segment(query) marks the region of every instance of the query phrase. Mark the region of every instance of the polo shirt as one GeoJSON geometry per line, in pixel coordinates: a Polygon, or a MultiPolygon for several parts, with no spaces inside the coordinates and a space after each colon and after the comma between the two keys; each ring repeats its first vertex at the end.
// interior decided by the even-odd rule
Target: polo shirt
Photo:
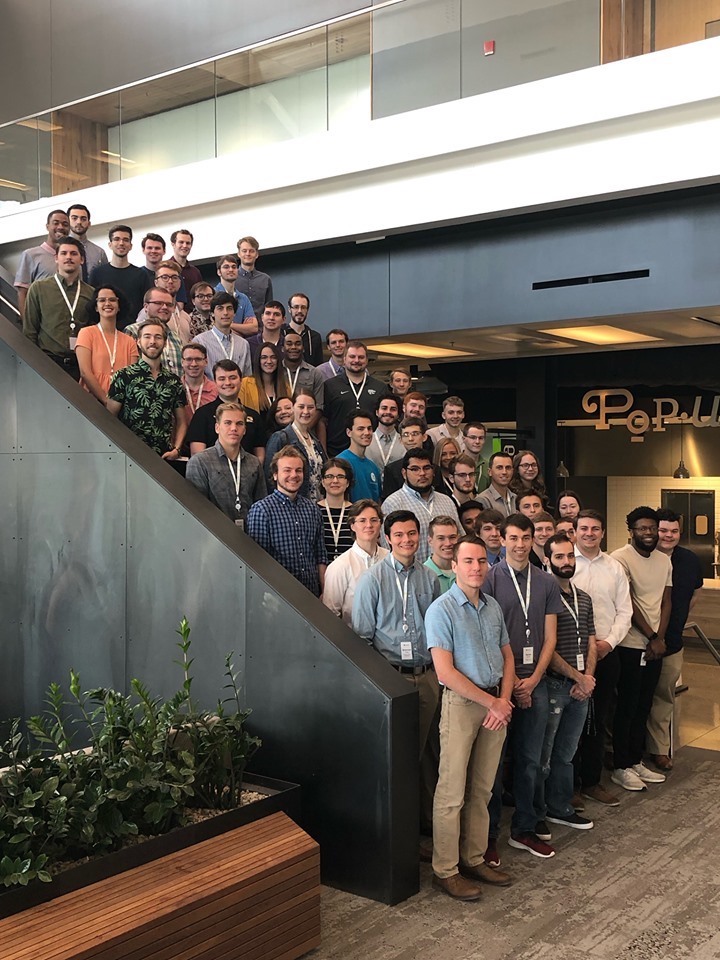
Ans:
{"type": "Polygon", "coordinates": [[[483,594],[496,598],[502,610],[515,660],[515,671],[519,679],[531,676],[537,664],[545,638],[545,615],[561,614],[564,609],[557,584],[552,576],[528,564],[524,571],[514,571],[524,601],[526,595],[527,577],[531,576],[528,621],[530,637],[526,637],[525,616],[509,570],[507,560],[503,559],[489,569],[483,585],[483,594]],[[527,646],[533,646],[533,664],[523,664],[523,649],[527,646]]]}
{"type": "Polygon", "coordinates": [[[564,599],[562,612],[558,614],[556,653],[571,666],[577,669],[577,655],[582,654],[586,665],[589,637],[595,634],[592,599],[586,592],[576,587],[575,595],[577,599],[577,626],[574,618],[575,610],[575,602],[571,587],[570,592],[561,591],[561,603],[564,599]]]}
{"type": "Polygon", "coordinates": [[[366,456],[361,458],[348,449],[341,452],[337,457],[348,461],[352,467],[354,478],[353,483],[350,489],[349,498],[353,503],[361,499],[368,499],[379,501],[381,490],[381,481],[379,469],[375,463],[366,456]]]}
{"type": "Polygon", "coordinates": [[[371,376],[367,376],[356,397],[359,385],[350,383],[344,368],[338,376],[326,381],[324,395],[325,403],[324,410],[328,420],[327,433],[328,454],[332,457],[337,455],[349,446],[345,425],[348,414],[358,408],[370,412],[375,409],[379,398],[388,394],[388,385],[371,376]]]}
{"type": "MultiPolygon", "coordinates": [[[[224,402],[222,398],[218,397],[214,400],[201,406],[194,414],[188,428],[186,439],[187,444],[195,442],[203,443],[208,448],[214,446],[218,438],[215,428],[215,413],[219,405],[224,402]]],[[[266,446],[266,435],[259,413],[245,406],[246,418],[246,431],[241,444],[242,448],[252,454],[256,448],[266,446]]]]}
{"type": "Polygon", "coordinates": [[[95,267],[108,262],[106,253],[103,248],[86,238],[79,237],[71,232],[70,236],[78,240],[83,246],[85,252],[84,275],[89,277],[95,267]]]}
{"type": "Polygon", "coordinates": [[[35,280],[53,277],[57,270],[56,258],[56,249],[45,241],[38,246],[23,251],[15,276],[14,286],[20,288],[28,288],[35,280]]]}
{"type": "Polygon", "coordinates": [[[436,648],[450,651],[453,656],[453,663],[456,669],[480,688],[486,690],[499,685],[503,675],[504,663],[501,649],[510,642],[500,606],[491,596],[481,593],[477,609],[470,601],[457,584],[453,584],[446,593],[433,603],[428,610],[425,621],[428,649],[436,648]]]}
{"type": "Polygon", "coordinates": [[[457,576],[451,571],[444,570],[436,565],[432,559],[432,557],[429,557],[424,561],[424,565],[435,573],[440,583],[442,594],[446,593],[455,582],[457,576]]]}
{"type": "Polygon", "coordinates": [[[168,372],[162,366],[158,377],[154,377],[145,359],[141,357],[137,362],[115,373],[110,384],[108,398],[123,405],[118,418],[142,440],[159,454],[169,451],[174,425],[174,414],[176,409],[186,405],[185,391],[179,378],[168,372]]]}

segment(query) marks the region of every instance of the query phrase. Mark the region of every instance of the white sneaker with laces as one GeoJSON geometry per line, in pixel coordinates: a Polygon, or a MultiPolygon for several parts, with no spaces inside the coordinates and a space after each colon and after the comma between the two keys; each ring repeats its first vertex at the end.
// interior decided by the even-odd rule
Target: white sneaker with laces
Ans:
{"type": "Polygon", "coordinates": [[[614,770],[611,776],[611,780],[625,789],[629,791],[641,791],[646,789],[645,785],[635,772],[633,768],[619,768],[614,770]]]}
{"type": "Polygon", "coordinates": [[[665,774],[651,770],[642,761],[637,764],[633,765],[632,770],[642,781],[649,783],[660,783],[666,780],[665,774]]]}

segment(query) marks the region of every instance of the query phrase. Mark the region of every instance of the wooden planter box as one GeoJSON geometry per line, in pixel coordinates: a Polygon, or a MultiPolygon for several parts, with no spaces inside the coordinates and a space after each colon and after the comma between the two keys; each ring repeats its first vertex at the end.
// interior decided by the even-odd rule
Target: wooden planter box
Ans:
{"type": "MultiPolygon", "coordinates": [[[[27,903],[0,921],[0,940],[3,960],[228,960],[293,960],[320,944],[320,882],[318,845],[282,811],[268,813],[265,800],[186,829],[196,838],[179,844],[177,836],[186,832],[182,829],[157,840],[173,840],[173,850],[144,857],[144,862],[130,867],[125,860],[114,873],[103,864],[104,877],[59,893],[43,902],[27,903]],[[265,807],[266,816],[246,815],[247,810],[265,807]],[[239,826],[228,822],[239,813],[246,822],[239,826]],[[209,824],[215,825],[209,837],[203,837],[209,824]],[[218,820],[224,820],[227,830],[218,829],[218,820]]],[[[282,805],[283,791],[268,794],[268,805],[282,805]]],[[[75,874],[104,862],[99,861],[68,872],[75,874]]],[[[12,891],[17,906],[17,893],[34,894],[34,890],[12,891]]],[[[297,798],[297,790],[292,789],[284,795],[297,798]]]]}

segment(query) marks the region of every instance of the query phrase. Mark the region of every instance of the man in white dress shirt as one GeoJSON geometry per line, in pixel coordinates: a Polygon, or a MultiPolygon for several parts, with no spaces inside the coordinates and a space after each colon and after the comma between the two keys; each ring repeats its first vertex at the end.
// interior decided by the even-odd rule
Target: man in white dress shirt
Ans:
{"type": "Polygon", "coordinates": [[[363,499],[356,502],[348,511],[348,524],[355,538],[355,544],[327,566],[322,601],[336,616],[340,616],[348,625],[352,627],[352,608],[356,584],[363,573],[382,560],[388,553],[387,549],[379,546],[379,541],[382,522],[382,511],[377,503],[368,499],[363,499]]]}

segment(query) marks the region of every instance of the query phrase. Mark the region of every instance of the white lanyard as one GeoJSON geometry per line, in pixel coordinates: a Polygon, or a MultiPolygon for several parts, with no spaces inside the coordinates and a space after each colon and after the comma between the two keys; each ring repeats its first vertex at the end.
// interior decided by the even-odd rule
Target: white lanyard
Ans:
{"type": "Polygon", "coordinates": [[[577,593],[574,584],[570,583],[573,596],[574,609],[570,605],[565,598],[564,591],[561,591],[561,599],[564,605],[572,617],[575,623],[577,635],[578,647],[580,649],[582,644],[582,640],[579,627],[579,609],[577,593]]]}
{"type": "Polygon", "coordinates": [[[194,414],[201,405],[201,401],[204,384],[204,381],[202,382],[198,390],[198,394],[197,403],[193,404],[191,391],[187,384],[185,384],[186,393],[188,400],[188,404],[191,408],[191,412],[194,414]]]}
{"type": "Polygon", "coordinates": [[[232,336],[231,334],[229,335],[230,339],[230,344],[229,351],[227,350],[223,341],[224,335],[219,332],[217,328],[213,328],[213,331],[227,360],[232,360],[233,345],[232,336]]]}
{"type": "MultiPolygon", "coordinates": [[[[421,496],[418,495],[417,498],[418,504],[420,506],[424,509],[430,518],[432,519],[433,514],[432,513],[433,508],[432,505],[428,506],[428,505],[421,496]]],[[[432,492],[430,496],[432,497],[432,492]]]]}
{"type": "Polygon", "coordinates": [[[318,460],[318,454],[312,439],[309,435],[306,439],[295,423],[291,423],[292,428],[304,446],[309,460],[318,460]]]}
{"type": "Polygon", "coordinates": [[[514,569],[508,564],[509,571],[518,596],[525,620],[526,639],[530,639],[529,615],[531,592],[531,569],[530,565],[526,568],[527,574],[527,579],[526,596],[523,598],[515,573],[514,569]]]}
{"type": "Polygon", "coordinates": [[[235,486],[236,494],[235,509],[239,514],[241,511],[240,492],[241,470],[241,455],[239,451],[237,461],[237,475],[235,472],[229,457],[228,458],[228,466],[235,486]]]}
{"type": "Polygon", "coordinates": [[[325,507],[328,520],[330,526],[335,547],[337,550],[346,507],[344,503],[342,507],[337,526],[337,528],[334,523],[329,506],[326,501],[325,507]]]}
{"type": "Polygon", "coordinates": [[[383,468],[387,466],[388,462],[398,438],[397,431],[394,431],[394,436],[390,444],[387,455],[383,455],[383,447],[388,445],[380,439],[383,435],[378,428],[375,433],[376,440],[382,461],[383,468]]]}
{"type": "Polygon", "coordinates": [[[365,387],[368,375],[366,370],[360,387],[357,391],[352,381],[351,382],[348,376],[348,382],[355,397],[357,406],[360,407],[360,397],[365,387]]]}
{"type": "Polygon", "coordinates": [[[284,368],[287,380],[290,387],[290,393],[291,397],[294,396],[295,392],[300,370],[300,366],[296,369],[294,378],[292,377],[290,372],[285,365],[284,368]]]}
{"type": "Polygon", "coordinates": [[[404,633],[409,633],[409,626],[407,618],[408,594],[408,590],[409,574],[407,574],[403,583],[400,578],[394,566],[394,562],[392,558],[392,554],[388,554],[388,560],[393,569],[397,587],[402,603],[402,628],[404,633]]]}
{"type": "Polygon", "coordinates": [[[116,356],[118,332],[115,328],[113,346],[112,352],[110,349],[109,344],[102,329],[98,324],[98,328],[106,347],[110,359],[111,371],[114,372],[114,368],[116,356]]]}
{"type": "Polygon", "coordinates": [[[62,283],[58,275],[56,273],[55,279],[62,296],[68,308],[70,315],[70,330],[74,331],[76,326],[74,319],[75,312],[79,300],[81,284],[80,277],[77,281],[77,288],[73,304],[71,305],[62,283]]]}
{"type": "Polygon", "coordinates": [[[334,375],[337,376],[340,372],[343,369],[341,365],[336,369],[333,361],[331,357],[329,363],[334,375]]]}

